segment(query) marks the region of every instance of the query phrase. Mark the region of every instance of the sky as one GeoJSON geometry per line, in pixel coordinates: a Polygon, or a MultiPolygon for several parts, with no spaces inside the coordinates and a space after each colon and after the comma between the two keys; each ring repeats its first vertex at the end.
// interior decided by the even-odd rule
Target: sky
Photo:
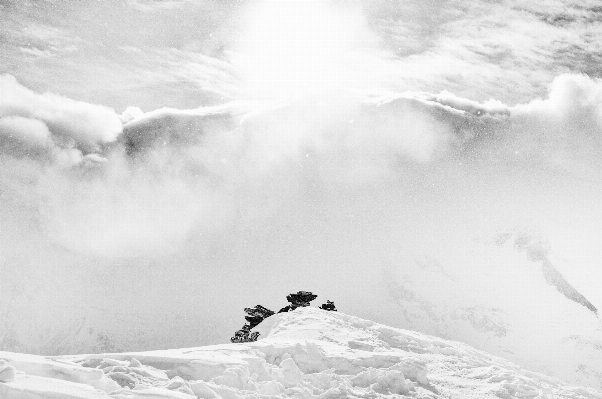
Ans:
{"type": "Polygon", "coordinates": [[[393,91],[448,91],[480,102],[492,97],[511,105],[545,95],[553,77],[563,73],[586,73],[593,77],[599,75],[599,35],[601,12],[595,1],[566,2],[550,0],[538,5],[519,1],[399,1],[353,0],[330,2],[298,1],[155,1],[151,0],[67,1],[21,1],[3,0],[2,5],[2,72],[15,76],[20,83],[38,92],[48,91],[83,101],[108,105],[120,112],[128,106],[138,106],[147,111],[161,107],[192,108],[258,94],[258,89],[245,93],[243,80],[260,80],[263,86],[270,86],[269,81],[317,79],[320,73],[324,80],[347,79],[341,85],[393,91]],[[295,78],[283,74],[295,72],[295,78]]]}
{"type": "Polygon", "coordinates": [[[120,348],[109,339],[111,331],[127,328],[137,349],[223,342],[242,324],[242,308],[260,303],[274,309],[285,305],[286,293],[309,289],[355,314],[388,324],[397,322],[381,308],[383,272],[426,255],[442,260],[455,270],[463,267],[452,254],[472,251],[475,243],[502,231],[525,232],[546,242],[555,254],[561,273],[597,307],[602,308],[601,202],[602,106],[599,36],[602,25],[602,9],[596,2],[458,1],[214,1],[192,0],[24,1],[0,0],[0,253],[3,337],[3,346],[37,353],[86,350],[66,343],[66,337],[86,330],[101,350],[120,348]],[[71,328],[60,336],[53,332],[66,324],[71,328]],[[32,325],[36,333],[22,335],[32,325]]]}

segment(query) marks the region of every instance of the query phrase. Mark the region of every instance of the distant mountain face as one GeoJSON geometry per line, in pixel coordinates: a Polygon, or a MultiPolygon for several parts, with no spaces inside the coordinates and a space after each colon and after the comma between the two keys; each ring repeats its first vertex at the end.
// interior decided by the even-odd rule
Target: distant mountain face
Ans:
{"type": "Polygon", "coordinates": [[[495,238],[496,245],[502,246],[509,242],[518,252],[523,252],[527,255],[528,259],[534,262],[541,262],[542,273],[547,283],[553,286],[568,299],[585,307],[594,313],[594,315],[598,316],[597,308],[589,301],[563,277],[548,258],[549,244],[526,234],[518,234],[507,233],[497,235],[495,238]]]}
{"type": "Polygon", "coordinates": [[[398,316],[401,324],[410,328],[465,342],[517,362],[531,368],[571,382],[599,387],[602,380],[602,326],[595,306],[562,276],[550,259],[551,250],[548,242],[528,234],[511,232],[495,235],[492,239],[475,242],[470,253],[450,254],[449,258],[437,258],[426,255],[404,264],[383,270],[383,281],[387,288],[388,301],[398,316]]]}

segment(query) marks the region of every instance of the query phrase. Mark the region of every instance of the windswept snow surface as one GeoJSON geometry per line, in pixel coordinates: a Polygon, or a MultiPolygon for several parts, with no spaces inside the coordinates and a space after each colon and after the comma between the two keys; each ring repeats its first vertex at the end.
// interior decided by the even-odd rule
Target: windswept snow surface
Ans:
{"type": "Polygon", "coordinates": [[[338,312],[329,312],[314,308],[302,308],[292,312],[273,315],[254,329],[261,334],[259,341],[253,343],[216,345],[194,348],[125,353],[45,357],[0,351],[0,398],[5,399],[88,399],[92,398],[137,399],[169,399],[306,398],[383,398],[390,397],[439,398],[547,398],[601,399],[601,390],[568,386],[553,378],[526,370],[506,360],[475,349],[467,345],[407,330],[393,328],[338,312]]]}

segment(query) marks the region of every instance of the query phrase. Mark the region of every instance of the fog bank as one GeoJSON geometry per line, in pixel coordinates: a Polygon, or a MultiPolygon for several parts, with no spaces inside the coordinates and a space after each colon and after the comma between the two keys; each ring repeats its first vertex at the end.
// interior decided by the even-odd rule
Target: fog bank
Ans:
{"type": "MultiPolygon", "coordinates": [[[[400,271],[426,256],[444,263],[447,269],[461,271],[465,262],[482,262],[483,256],[468,258],[478,243],[501,231],[526,231],[544,238],[563,262],[560,270],[599,309],[602,299],[594,287],[600,282],[601,187],[602,82],[582,76],[564,74],[551,83],[549,97],[510,107],[495,101],[480,103],[449,94],[403,93],[385,98],[360,99],[342,90],[261,107],[246,102],[184,111],[168,109],[145,113],[131,109],[122,116],[107,108],[31,92],[6,75],[1,82],[13,93],[0,106],[1,167],[0,244],[1,263],[2,349],[38,353],[54,353],[187,346],[224,342],[242,323],[242,308],[260,303],[274,309],[284,306],[287,293],[301,289],[317,292],[319,300],[332,299],[342,311],[390,324],[401,323],[398,314],[387,307],[386,272],[400,271]]],[[[470,276],[474,287],[483,276],[470,276]]]]}

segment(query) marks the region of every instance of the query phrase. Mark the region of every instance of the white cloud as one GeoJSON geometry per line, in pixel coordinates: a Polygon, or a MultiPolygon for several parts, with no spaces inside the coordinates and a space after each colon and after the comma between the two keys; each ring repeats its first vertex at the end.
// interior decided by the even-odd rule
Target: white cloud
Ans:
{"type": "Polygon", "coordinates": [[[144,12],[157,12],[157,11],[173,9],[194,1],[195,0],[127,0],[127,4],[137,10],[144,12]]]}
{"type": "Polygon", "coordinates": [[[54,56],[52,52],[48,50],[41,50],[37,48],[29,48],[21,47],[20,50],[24,53],[31,55],[35,57],[49,57],[54,56]]]}
{"type": "Polygon", "coordinates": [[[7,116],[0,118],[0,133],[4,138],[13,140],[31,148],[46,148],[51,145],[51,134],[46,125],[41,121],[20,116],[7,116]]]}
{"type": "Polygon", "coordinates": [[[57,142],[66,141],[73,141],[76,145],[87,151],[91,151],[99,147],[98,145],[114,141],[122,130],[122,122],[112,109],[103,106],[90,104],[69,99],[52,93],[38,94],[20,85],[15,78],[9,75],[2,75],[0,79],[0,90],[3,94],[0,98],[0,117],[20,116],[44,123],[57,142]]]}
{"type": "MultiPolygon", "coordinates": [[[[552,0],[535,5],[526,1],[496,2],[467,1],[460,5],[453,2],[424,2],[418,1],[381,3],[366,1],[366,15],[370,25],[383,41],[385,48],[394,55],[380,60],[383,68],[396,69],[396,79],[390,79],[386,85],[402,90],[425,90],[436,92],[447,90],[464,97],[481,100],[494,96],[510,105],[529,101],[535,96],[544,96],[549,82],[559,73],[589,73],[593,76],[599,76],[598,57],[600,44],[593,39],[602,29],[595,1],[573,4],[552,0]],[[571,21],[568,25],[560,23],[567,18],[571,21]]],[[[381,83],[376,78],[374,84],[381,83]]]]}
{"type": "Polygon", "coordinates": [[[0,152],[8,156],[22,158],[27,158],[60,167],[68,167],[76,165],[82,161],[82,154],[80,150],[68,146],[62,148],[56,145],[52,138],[52,134],[44,122],[35,119],[27,118],[20,116],[6,116],[0,118],[0,152]]]}
{"type": "MultiPolygon", "coordinates": [[[[516,105],[515,110],[522,113],[533,113],[542,114],[556,119],[581,117],[583,113],[588,113],[590,117],[594,117],[594,120],[599,118],[602,113],[602,80],[590,78],[584,75],[577,75],[565,74],[556,77],[550,85],[550,90],[548,98],[544,100],[536,100],[524,105],[516,105]]],[[[602,124],[596,127],[601,128],[602,124]]],[[[574,120],[571,122],[578,122],[574,120]]]]}
{"type": "Polygon", "coordinates": [[[525,104],[517,105],[511,109],[516,127],[513,137],[517,144],[517,151],[523,151],[542,157],[555,166],[582,178],[590,179],[599,172],[599,160],[602,154],[602,81],[581,75],[561,75],[554,80],[550,86],[549,96],[545,99],[537,99],[525,104]]]}
{"type": "Polygon", "coordinates": [[[1,81],[9,94],[2,99],[0,126],[3,152],[8,155],[49,160],[57,165],[81,164],[90,174],[41,173],[37,178],[52,181],[50,192],[39,191],[51,204],[46,226],[57,232],[53,236],[73,249],[95,248],[94,253],[111,252],[124,256],[132,245],[144,253],[144,247],[153,253],[164,241],[173,250],[212,217],[209,210],[220,219],[232,217],[232,209],[241,206],[260,207],[259,203],[237,204],[236,197],[242,192],[258,190],[266,195],[275,194],[265,204],[281,205],[271,181],[287,181],[293,191],[306,179],[315,179],[333,187],[353,186],[359,189],[367,185],[393,180],[408,167],[416,172],[457,161],[469,168],[484,162],[482,173],[514,174],[527,163],[534,162],[541,171],[560,165],[569,174],[579,169],[596,171],[595,157],[600,151],[600,83],[586,77],[565,75],[554,82],[548,99],[511,107],[493,99],[482,103],[449,93],[408,92],[385,99],[361,101],[346,93],[300,99],[248,113],[250,104],[233,103],[220,107],[203,107],[191,110],[164,109],[143,113],[139,108],[128,108],[120,118],[108,108],[78,102],[49,94],[39,95],[17,84],[14,79],[6,77],[1,81]],[[94,220],[96,234],[87,234],[88,220],[94,220]],[[495,173],[489,168],[500,163],[505,166],[495,173]],[[161,222],[156,222],[157,215],[167,215],[161,222]],[[153,230],[152,225],[163,225],[163,229],[153,230]],[[118,139],[124,121],[126,130],[118,139]]]}

